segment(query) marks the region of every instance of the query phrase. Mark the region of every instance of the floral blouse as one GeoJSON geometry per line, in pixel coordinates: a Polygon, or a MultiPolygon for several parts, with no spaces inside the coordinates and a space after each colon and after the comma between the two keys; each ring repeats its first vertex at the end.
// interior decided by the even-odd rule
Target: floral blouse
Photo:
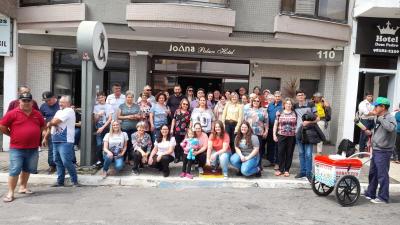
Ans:
{"type": "Polygon", "coordinates": [[[214,110],[214,114],[216,118],[216,120],[218,120],[222,121],[222,117],[225,105],[223,105],[223,104],[219,102],[215,105],[214,110]]]}
{"type": "Polygon", "coordinates": [[[246,121],[250,124],[252,128],[253,134],[258,135],[262,135],[265,131],[265,129],[268,129],[268,122],[269,124],[268,116],[267,112],[265,108],[257,108],[259,109],[253,108],[249,108],[245,111],[244,120],[246,121]]]}
{"type": "Polygon", "coordinates": [[[174,133],[178,135],[185,135],[188,128],[190,124],[190,119],[191,115],[189,111],[187,111],[184,113],[179,109],[177,109],[174,115],[175,122],[174,133]]]}
{"type": "Polygon", "coordinates": [[[148,153],[151,151],[152,147],[152,143],[151,138],[149,134],[146,133],[145,132],[143,137],[140,137],[140,136],[139,132],[136,132],[131,135],[132,145],[132,149],[135,150],[141,149],[146,152],[148,153]]]}
{"type": "Polygon", "coordinates": [[[149,122],[149,118],[151,106],[151,103],[147,102],[139,102],[138,104],[140,108],[140,114],[144,114],[146,117],[146,118],[139,121],[144,122],[145,126],[145,131],[149,131],[150,130],[149,127],[150,127],[149,122]]]}

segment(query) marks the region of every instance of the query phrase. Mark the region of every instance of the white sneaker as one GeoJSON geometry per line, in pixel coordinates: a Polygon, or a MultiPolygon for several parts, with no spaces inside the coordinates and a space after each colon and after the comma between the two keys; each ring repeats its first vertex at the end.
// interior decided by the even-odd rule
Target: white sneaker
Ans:
{"type": "Polygon", "coordinates": [[[203,174],[204,172],[203,168],[202,167],[198,167],[199,174],[203,174]]]}
{"type": "Polygon", "coordinates": [[[365,195],[364,197],[368,200],[372,200],[372,198],[368,196],[365,195]]]}
{"type": "Polygon", "coordinates": [[[380,198],[374,198],[376,199],[371,199],[371,202],[375,204],[379,204],[386,203],[385,201],[378,199],[380,198]]]}
{"type": "Polygon", "coordinates": [[[228,180],[229,179],[228,175],[224,175],[223,179],[226,180],[228,180]]]}

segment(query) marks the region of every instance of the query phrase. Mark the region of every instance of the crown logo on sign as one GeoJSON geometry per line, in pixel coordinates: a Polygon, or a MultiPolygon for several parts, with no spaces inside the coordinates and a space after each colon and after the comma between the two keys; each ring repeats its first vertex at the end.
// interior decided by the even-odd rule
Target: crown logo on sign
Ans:
{"type": "Polygon", "coordinates": [[[381,35],[382,34],[395,35],[395,34],[400,27],[399,26],[395,27],[397,28],[391,27],[391,24],[389,20],[386,24],[387,26],[385,27],[381,27],[379,24],[377,27],[379,30],[381,35]]]}

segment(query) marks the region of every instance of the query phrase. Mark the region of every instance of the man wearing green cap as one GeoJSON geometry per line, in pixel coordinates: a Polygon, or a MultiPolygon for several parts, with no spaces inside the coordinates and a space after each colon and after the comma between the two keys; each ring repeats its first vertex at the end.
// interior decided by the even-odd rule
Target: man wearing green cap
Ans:
{"type": "Polygon", "coordinates": [[[375,117],[375,127],[371,130],[364,130],[368,136],[372,135],[372,144],[373,150],[370,164],[369,179],[369,185],[365,195],[366,198],[371,200],[372,203],[389,203],[389,172],[390,158],[394,150],[396,138],[396,119],[389,113],[390,101],[386,98],[379,96],[373,104],[375,107],[372,113],[375,117]],[[380,186],[378,196],[376,193],[378,185],[380,186]]]}

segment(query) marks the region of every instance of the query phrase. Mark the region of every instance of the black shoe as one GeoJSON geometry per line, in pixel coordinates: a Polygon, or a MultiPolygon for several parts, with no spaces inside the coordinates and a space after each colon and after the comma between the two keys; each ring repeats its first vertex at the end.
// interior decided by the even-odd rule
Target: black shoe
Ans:
{"type": "Polygon", "coordinates": [[[180,159],[179,161],[179,158],[175,158],[174,161],[174,163],[179,163],[180,159]]]}
{"type": "Polygon", "coordinates": [[[56,167],[54,166],[50,166],[47,171],[48,171],[48,174],[52,174],[52,173],[56,172],[56,167]]]}
{"type": "Polygon", "coordinates": [[[262,175],[261,171],[260,171],[256,173],[255,176],[256,177],[258,178],[262,176],[262,175]]]}
{"type": "Polygon", "coordinates": [[[75,183],[71,186],[75,188],[78,187],[82,187],[82,185],[78,183],[75,183]]]}
{"type": "Polygon", "coordinates": [[[300,173],[299,173],[294,177],[297,179],[299,179],[305,177],[305,175],[300,173]]]}
{"type": "Polygon", "coordinates": [[[312,183],[312,176],[307,176],[307,180],[308,180],[311,185],[312,183]]]}
{"type": "Polygon", "coordinates": [[[242,171],[238,171],[236,174],[236,176],[242,176],[244,175],[240,172],[242,171]]]}
{"type": "Polygon", "coordinates": [[[133,169],[132,172],[132,174],[137,176],[138,175],[140,174],[138,169],[133,169]]]}
{"type": "Polygon", "coordinates": [[[101,161],[97,161],[96,163],[92,165],[92,168],[97,169],[99,169],[103,167],[103,165],[101,161]]]}
{"type": "Polygon", "coordinates": [[[53,184],[49,187],[64,187],[64,184],[54,183],[56,184],[53,184]]]}

